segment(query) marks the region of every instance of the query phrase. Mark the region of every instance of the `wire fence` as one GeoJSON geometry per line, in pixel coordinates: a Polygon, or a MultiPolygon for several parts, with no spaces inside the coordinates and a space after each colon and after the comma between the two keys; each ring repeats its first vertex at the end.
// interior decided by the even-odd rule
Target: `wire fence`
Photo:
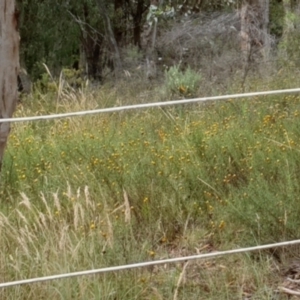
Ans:
{"type": "MultiPolygon", "coordinates": [[[[189,256],[150,261],[111,267],[74,272],[67,273],[13,281],[4,283],[0,283],[0,288],[12,287],[13,286],[28,284],[75,277],[87,275],[92,275],[105,273],[146,267],[150,266],[183,262],[191,260],[210,259],[228,255],[263,250],[278,247],[282,247],[300,244],[300,240],[292,240],[294,241],[289,241],[277,243],[230,250],[189,256]]],[[[116,112],[130,110],[150,108],[187,104],[210,101],[235,99],[244,98],[248,98],[258,96],[263,96],[283,94],[300,93],[300,88],[293,89],[289,89],[269,91],[248,93],[237,94],[208,97],[197,98],[182,100],[174,100],[170,101],[141,104],[125,106],[83,111],[58,114],[28,117],[1,119],[1,123],[33,121],[42,120],[47,120],[79,116],[83,116],[95,114],[116,112]]]]}
{"type": "Polygon", "coordinates": [[[24,122],[42,120],[47,120],[65,118],[71,117],[92,115],[96,114],[118,112],[122,111],[142,109],[160,107],[189,104],[203,102],[222,100],[238,99],[245,98],[249,98],[259,96],[266,96],[284,94],[300,93],[300,88],[296,88],[292,89],[288,89],[268,91],[257,92],[236,94],[206,97],[197,98],[181,100],[175,100],[169,101],[139,104],[123,106],[107,108],[81,111],[66,113],[46,115],[35,116],[29,117],[9,118],[5,118],[1,119],[0,123],[24,122]]]}
{"type": "Polygon", "coordinates": [[[295,240],[291,241],[277,243],[264,245],[254,246],[255,247],[242,248],[224,251],[208,253],[190,256],[173,258],[158,260],[137,263],[104,268],[87,270],[83,271],[66,273],[62,274],[47,276],[8,282],[0,284],[0,288],[10,287],[20,285],[56,280],[82,276],[87,275],[93,275],[125,270],[130,270],[130,269],[147,267],[157,265],[163,265],[167,264],[184,262],[192,260],[209,259],[229,255],[250,252],[269,249],[271,248],[289,246],[293,245],[300,244],[300,240],[295,240]]]}

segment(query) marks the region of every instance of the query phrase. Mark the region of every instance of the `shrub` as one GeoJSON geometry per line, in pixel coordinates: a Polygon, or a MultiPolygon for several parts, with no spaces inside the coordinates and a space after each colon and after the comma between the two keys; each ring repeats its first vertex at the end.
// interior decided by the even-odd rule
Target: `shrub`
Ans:
{"type": "Polygon", "coordinates": [[[165,72],[166,86],[167,92],[174,96],[192,97],[196,95],[201,78],[201,75],[189,67],[185,71],[181,71],[179,65],[172,67],[165,72]]]}

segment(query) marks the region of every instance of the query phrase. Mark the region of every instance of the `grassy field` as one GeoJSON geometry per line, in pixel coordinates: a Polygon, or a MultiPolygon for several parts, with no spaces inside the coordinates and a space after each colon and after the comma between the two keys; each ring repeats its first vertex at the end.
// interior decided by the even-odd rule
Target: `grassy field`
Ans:
{"type": "MultiPolygon", "coordinates": [[[[300,94],[228,101],[98,115],[57,120],[13,124],[1,177],[0,252],[0,282],[112,266],[137,262],[231,249],[299,238],[300,216],[300,94]]],[[[0,290],[0,299],[215,299],[288,299],[287,294],[278,292],[278,287],[284,284],[284,273],[300,255],[300,246],[188,263],[161,266],[19,286],[0,290]]],[[[100,90],[75,92],[71,91],[44,94],[37,92],[22,101],[14,116],[25,116],[88,109],[140,102],[140,95],[133,90],[126,91],[104,86],[100,90]]],[[[299,86],[298,77],[280,74],[267,81],[252,81],[248,88],[252,91],[295,87],[299,86]]],[[[143,102],[162,100],[159,86],[150,89],[143,102]]]]}

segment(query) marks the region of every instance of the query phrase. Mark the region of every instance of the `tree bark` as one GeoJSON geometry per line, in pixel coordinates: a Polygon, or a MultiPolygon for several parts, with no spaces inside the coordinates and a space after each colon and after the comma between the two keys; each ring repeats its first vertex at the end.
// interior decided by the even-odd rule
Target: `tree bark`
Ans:
{"type": "Polygon", "coordinates": [[[90,13],[89,8],[86,2],[84,2],[83,7],[85,25],[81,27],[81,43],[83,47],[85,53],[86,65],[85,65],[88,77],[95,79],[101,80],[102,71],[99,65],[102,43],[102,39],[101,35],[97,32],[93,32],[92,27],[88,24],[90,24],[90,13]]]}
{"type": "Polygon", "coordinates": [[[262,14],[262,18],[263,44],[264,50],[263,48],[263,53],[265,61],[269,59],[269,56],[271,47],[271,43],[269,30],[270,8],[269,0],[261,0],[261,5],[263,13],[262,14]]]}
{"type": "MultiPolygon", "coordinates": [[[[0,71],[0,118],[11,118],[15,109],[17,101],[17,80],[19,69],[19,39],[20,41],[18,30],[18,14],[15,5],[15,1],[11,0],[0,0],[0,62],[1,66],[0,71]]],[[[6,145],[10,130],[10,123],[0,123],[0,169],[1,169],[3,157],[6,145]]]]}
{"type": "Polygon", "coordinates": [[[122,70],[122,64],[119,49],[112,28],[111,23],[105,4],[103,0],[97,0],[97,2],[100,13],[104,20],[107,32],[107,37],[111,46],[112,50],[114,53],[114,63],[115,75],[118,76],[122,70]]]}
{"type": "Polygon", "coordinates": [[[141,33],[142,21],[143,15],[146,10],[144,8],[144,0],[139,0],[136,5],[136,10],[134,13],[132,10],[133,28],[133,33],[134,45],[138,46],[139,49],[141,49],[141,33]]]}
{"type": "Polygon", "coordinates": [[[241,50],[243,58],[243,71],[242,86],[243,88],[248,74],[251,68],[259,66],[257,63],[266,62],[268,61],[271,43],[269,31],[269,0],[244,0],[240,11],[241,25],[240,37],[241,43],[241,50]]]}
{"type": "MultiPolygon", "coordinates": [[[[158,18],[156,17],[152,19],[152,24],[148,24],[149,28],[145,35],[144,39],[145,39],[144,45],[146,49],[146,76],[148,79],[152,79],[156,78],[157,73],[156,70],[156,62],[157,60],[155,48],[157,33],[157,28],[158,18]]],[[[152,5],[158,7],[158,1],[156,0],[151,0],[150,3],[150,8],[149,6],[150,10],[152,5]]]]}
{"type": "Polygon", "coordinates": [[[240,34],[241,38],[241,48],[245,58],[247,60],[251,54],[251,51],[263,50],[265,58],[269,52],[270,48],[269,28],[269,0],[248,0],[243,2],[240,13],[241,19],[241,30],[240,34]]]}
{"type": "Polygon", "coordinates": [[[114,0],[114,12],[117,17],[114,21],[114,35],[118,46],[122,46],[123,39],[124,35],[124,28],[126,24],[126,16],[124,10],[124,1],[122,0],[114,0]]]}

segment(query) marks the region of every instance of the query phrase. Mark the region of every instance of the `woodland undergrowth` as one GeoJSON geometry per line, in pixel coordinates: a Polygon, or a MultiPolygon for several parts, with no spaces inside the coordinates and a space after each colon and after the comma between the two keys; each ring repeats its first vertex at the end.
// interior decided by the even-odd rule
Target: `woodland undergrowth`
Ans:
{"type": "MultiPolygon", "coordinates": [[[[296,94],[269,96],[142,110],[136,110],[63,119],[13,124],[1,176],[0,253],[0,282],[127,264],[137,262],[209,252],[290,240],[299,238],[300,192],[299,178],[300,170],[300,96],[296,94]]],[[[59,280],[14,287],[0,290],[0,299],[138,299],[251,299],[273,299],[287,299],[284,294],[277,295],[282,278],[282,269],[289,260],[299,257],[299,249],[295,247],[199,261],[59,280]]],[[[184,92],[189,90],[187,86],[178,86],[178,94],[170,94],[163,84],[145,84],[145,93],[127,79],[121,86],[105,85],[93,89],[85,85],[76,90],[60,82],[46,93],[37,88],[32,95],[23,98],[14,116],[26,116],[91,109],[144,102],[163,101],[177,96],[188,97],[184,92]]],[[[249,78],[247,89],[253,91],[299,87],[299,76],[283,71],[265,79],[249,78]]],[[[205,79],[193,94],[205,96],[205,79]]],[[[228,93],[241,92],[237,83],[226,88],[228,93]]]]}

